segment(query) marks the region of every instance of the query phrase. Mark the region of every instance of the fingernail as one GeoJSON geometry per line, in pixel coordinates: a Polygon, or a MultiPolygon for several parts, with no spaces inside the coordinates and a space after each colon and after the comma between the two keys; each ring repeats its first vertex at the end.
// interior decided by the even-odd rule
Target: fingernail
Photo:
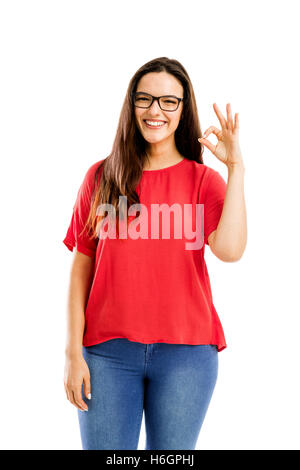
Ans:
{"type": "Polygon", "coordinates": [[[87,397],[90,401],[91,398],[91,393],[89,393],[87,397]]]}

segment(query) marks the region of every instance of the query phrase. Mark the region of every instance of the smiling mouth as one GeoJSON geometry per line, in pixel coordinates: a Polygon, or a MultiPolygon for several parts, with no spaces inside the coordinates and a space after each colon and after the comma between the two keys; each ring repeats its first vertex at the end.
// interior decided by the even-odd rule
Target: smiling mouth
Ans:
{"type": "Polygon", "coordinates": [[[145,121],[151,122],[150,120],[143,120],[145,124],[148,128],[155,129],[159,129],[163,127],[166,123],[165,121],[152,121],[152,122],[156,122],[159,124],[153,125],[149,124],[145,121]]]}

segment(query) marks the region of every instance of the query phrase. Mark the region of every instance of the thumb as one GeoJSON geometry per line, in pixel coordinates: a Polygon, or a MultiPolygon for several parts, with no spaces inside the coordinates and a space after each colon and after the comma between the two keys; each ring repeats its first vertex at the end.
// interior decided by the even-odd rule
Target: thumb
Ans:
{"type": "Polygon", "coordinates": [[[88,398],[90,401],[91,397],[91,391],[90,378],[89,376],[85,376],[83,377],[84,389],[84,393],[87,399],[88,398]]]}

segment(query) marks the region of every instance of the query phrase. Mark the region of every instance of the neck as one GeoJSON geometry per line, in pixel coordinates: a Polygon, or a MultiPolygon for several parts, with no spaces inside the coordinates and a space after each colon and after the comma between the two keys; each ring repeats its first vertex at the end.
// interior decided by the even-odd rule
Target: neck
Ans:
{"type": "Polygon", "coordinates": [[[146,164],[155,167],[159,167],[160,165],[169,164],[175,163],[183,158],[181,154],[177,150],[174,140],[171,145],[167,140],[162,142],[149,144],[146,150],[146,164]]]}

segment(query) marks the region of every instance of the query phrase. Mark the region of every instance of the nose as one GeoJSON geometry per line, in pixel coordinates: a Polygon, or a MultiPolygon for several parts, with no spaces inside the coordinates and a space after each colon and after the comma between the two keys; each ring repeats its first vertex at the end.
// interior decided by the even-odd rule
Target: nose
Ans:
{"type": "Polygon", "coordinates": [[[149,110],[151,115],[155,115],[160,114],[161,110],[160,108],[157,100],[154,100],[151,106],[148,110],[149,113],[149,110]]]}

